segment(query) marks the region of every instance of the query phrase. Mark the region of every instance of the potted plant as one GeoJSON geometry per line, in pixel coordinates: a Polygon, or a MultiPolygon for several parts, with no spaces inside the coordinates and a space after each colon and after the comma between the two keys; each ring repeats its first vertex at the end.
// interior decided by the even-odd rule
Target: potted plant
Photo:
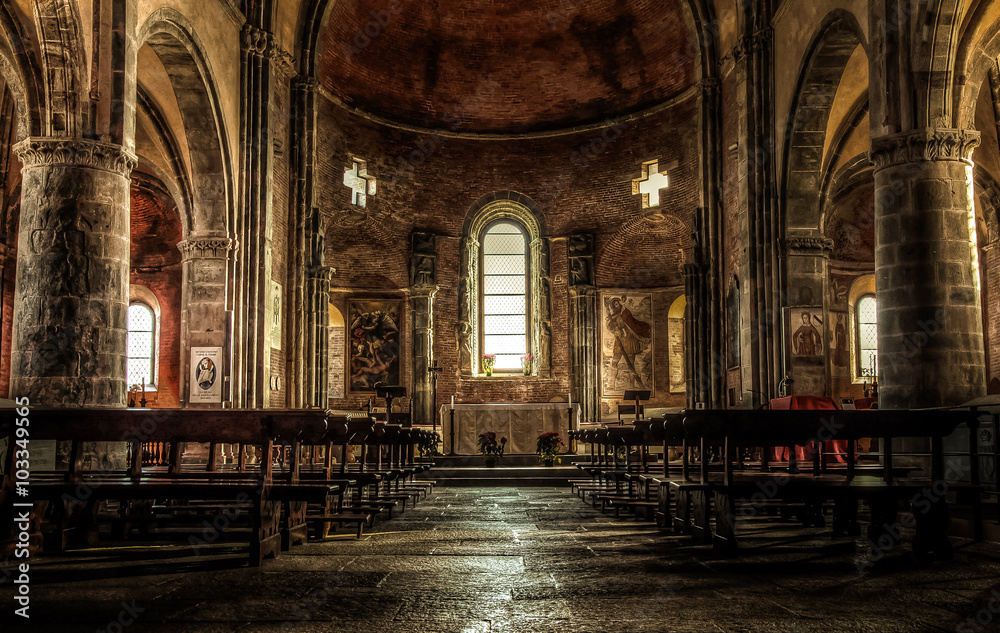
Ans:
{"type": "Polygon", "coordinates": [[[439,433],[435,432],[432,437],[422,438],[417,445],[421,458],[426,458],[429,456],[433,456],[440,455],[438,448],[441,438],[439,433]]]}
{"type": "Polygon", "coordinates": [[[495,433],[490,431],[479,434],[477,444],[479,452],[484,456],[484,462],[486,467],[494,467],[497,459],[502,458],[507,438],[502,436],[498,441],[495,433]]]}
{"type": "Polygon", "coordinates": [[[496,354],[487,353],[482,355],[482,365],[486,376],[492,376],[495,365],[496,359],[496,354]]]}
{"type": "Polygon", "coordinates": [[[531,353],[527,353],[521,357],[521,361],[523,373],[524,376],[530,376],[532,372],[534,359],[533,355],[531,353]]]}
{"type": "Polygon", "coordinates": [[[561,447],[565,446],[558,432],[545,432],[537,437],[536,454],[538,454],[546,467],[551,467],[555,461],[561,463],[559,456],[561,447]]]}

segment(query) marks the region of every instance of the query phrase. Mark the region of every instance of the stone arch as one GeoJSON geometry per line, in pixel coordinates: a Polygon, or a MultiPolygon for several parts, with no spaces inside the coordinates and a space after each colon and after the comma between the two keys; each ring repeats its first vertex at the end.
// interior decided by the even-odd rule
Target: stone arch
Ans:
{"type": "Polygon", "coordinates": [[[26,133],[17,135],[22,139],[28,136],[39,136],[42,132],[42,113],[44,105],[41,101],[39,95],[42,78],[41,70],[32,50],[24,45],[23,36],[26,30],[18,17],[13,11],[9,3],[0,3],[0,73],[9,86],[15,87],[20,91],[22,98],[17,104],[19,120],[19,127],[23,123],[26,133]]]}
{"type": "Polygon", "coordinates": [[[551,370],[551,306],[549,248],[545,218],[537,204],[527,196],[513,191],[501,191],[486,195],[475,202],[466,216],[461,243],[461,263],[459,283],[459,318],[456,328],[459,350],[459,364],[462,375],[474,375],[478,367],[479,349],[479,263],[480,245],[478,238],[487,225],[499,219],[516,219],[528,233],[531,310],[531,351],[537,359],[538,376],[549,377],[551,370]]]}
{"type": "Polygon", "coordinates": [[[77,0],[37,0],[34,13],[41,55],[44,96],[47,114],[43,124],[43,134],[50,136],[79,137],[85,127],[81,118],[81,91],[85,75],[83,70],[87,61],[80,26],[81,22],[77,0]]]}
{"type": "Polygon", "coordinates": [[[157,177],[164,185],[173,197],[179,211],[185,236],[190,233],[191,227],[192,192],[190,180],[184,166],[177,139],[156,103],[149,97],[141,86],[137,86],[136,112],[148,118],[151,130],[166,152],[169,163],[168,170],[164,170],[137,152],[140,167],[145,171],[157,177]]]}
{"type": "Polygon", "coordinates": [[[996,245],[1000,243],[1000,183],[985,169],[977,165],[974,171],[975,192],[977,205],[980,210],[987,229],[986,244],[979,244],[980,249],[990,244],[996,245]]]}
{"type": "Polygon", "coordinates": [[[190,184],[189,235],[225,237],[233,225],[232,218],[232,173],[224,128],[224,121],[215,87],[215,78],[203,46],[188,20],[174,9],[164,7],[153,12],[137,33],[137,49],[148,44],[161,61],[170,79],[180,111],[188,146],[188,180],[190,184]]]}
{"type": "MultiPolygon", "coordinates": [[[[952,96],[954,114],[954,127],[961,129],[969,129],[975,126],[975,111],[980,92],[986,85],[987,77],[994,75],[998,67],[997,59],[1000,55],[1000,15],[990,19],[989,10],[994,4],[987,2],[981,2],[969,12],[963,29],[961,42],[957,46],[955,66],[955,73],[958,77],[957,87],[952,96]]],[[[998,87],[991,86],[994,90],[998,87]]]]}
{"type": "Polygon", "coordinates": [[[782,189],[783,213],[782,230],[787,234],[793,232],[818,233],[822,231],[821,187],[824,141],[833,101],[851,55],[859,45],[865,47],[864,34],[854,14],[837,9],[826,16],[813,38],[804,60],[788,120],[789,126],[786,142],[782,189]]]}
{"type": "Polygon", "coordinates": [[[0,74],[13,95],[13,100],[17,115],[17,140],[21,140],[38,133],[38,114],[37,103],[30,101],[20,74],[16,68],[7,57],[4,50],[0,49],[0,74]]]}
{"type": "Polygon", "coordinates": [[[952,126],[952,89],[955,79],[956,60],[959,41],[958,34],[962,24],[963,0],[932,0],[919,3],[920,7],[915,16],[912,70],[916,106],[914,128],[947,128],[952,126]]]}

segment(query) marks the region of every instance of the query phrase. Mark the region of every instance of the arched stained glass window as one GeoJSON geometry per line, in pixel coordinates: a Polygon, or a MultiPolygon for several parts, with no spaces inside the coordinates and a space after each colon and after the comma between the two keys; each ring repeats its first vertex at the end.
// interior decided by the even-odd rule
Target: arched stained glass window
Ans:
{"type": "Polygon", "coordinates": [[[127,320],[127,385],[140,385],[144,382],[147,387],[153,387],[155,376],[155,316],[153,311],[146,303],[134,302],[128,307],[127,320]]]}
{"type": "Polygon", "coordinates": [[[496,354],[495,370],[500,371],[520,371],[522,366],[521,358],[529,350],[529,265],[527,236],[524,228],[514,220],[501,220],[487,226],[481,238],[482,276],[482,349],[484,354],[496,354]]]}
{"type": "Polygon", "coordinates": [[[877,326],[876,297],[871,294],[866,294],[858,300],[856,308],[858,363],[858,375],[862,377],[873,377],[877,375],[877,326]]]}

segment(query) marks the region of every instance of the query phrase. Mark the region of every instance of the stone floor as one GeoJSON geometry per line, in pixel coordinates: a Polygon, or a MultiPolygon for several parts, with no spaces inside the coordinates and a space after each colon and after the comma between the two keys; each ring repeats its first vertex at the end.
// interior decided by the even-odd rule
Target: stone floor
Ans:
{"type": "Polygon", "coordinates": [[[178,633],[355,631],[361,633],[519,631],[537,632],[752,631],[1000,631],[1000,545],[959,542],[955,559],[920,566],[903,551],[886,558],[877,569],[860,571],[855,539],[830,540],[829,536],[763,518],[741,526],[745,547],[739,559],[718,559],[709,549],[640,521],[604,516],[563,489],[441,488],[417,506],[357,541],[352,535],[299,547],[260,568],[245,568],[244,554],[233,545],[217,545],[196,555],[181,545],[106,548],[33,559],[30,627],[9,625],[13,591],[10,578],[0,583],[0,631],[25,630],[42,633],[171,631],[178,633]]]}

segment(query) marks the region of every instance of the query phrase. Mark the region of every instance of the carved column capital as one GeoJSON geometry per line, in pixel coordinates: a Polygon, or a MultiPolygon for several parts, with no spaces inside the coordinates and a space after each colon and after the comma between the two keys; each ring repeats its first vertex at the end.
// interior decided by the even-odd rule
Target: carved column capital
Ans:
{"type": "Polygon", "coordinates": [[[919,161],[961,161],[972,165],[971,157],[974,150],[979,146],[981,138],[979,131],[939,128],[925,128],[872,139],[871,161],[877,171],[892,166],[919,161]]]}
{"type": "Polygon", "coordinates": [[[804,254],[811,255],[824,254],[832,250],[834,246],[834,241],[826,237],[817,236],[815,237],[794,237],[784,240],[783,244],[786,254],[804,254]]]}
{"type": "Polygon", "coordinates": [[[428,299],[433,300],[440,287],[435,285],[436,286],[427,286],[411,287],[409,291],[411,299],[428,299]]]}
{"type": "Polygon", "coordinates": [[[296,75],[292,80],[291,85],[293,91],[308,92],[315,92],[318,87],[318,81],[315,77],[304,75],[296,75]]]}
{"type": "Polygon", "coordinates": [[[330,282],[332,275],[336,272],[336,268],[329,266],[310,266],[307,270],[308,279],[319,281],[330,282]]]}
{"type": "Polygon", "coordinates": [[[121,145],[77,138],[29,137],[12,147],[25,168],[37,166],[54,165],[66,165],[87,167],[117,173],[127,178],[137,164],[137,157],[121,145]]]}
{"type": "Polygon", "coordinates": [[[241,43],[243,51],[259,57],[269,57],[273,54],[274,40],[273,34],[265,30],[259,28],[247,22],[242,31],[241,43]]]}
{"type": "Polygon", "coordinates": [[[228,238],[197,238],[182,241],[178,244],[178,248],[181,252],[185,261],[195,259],[225,259],[231,250],[235,250],[234,241],[228,238]]]}
{"type": "Polygon", "coordinates": [[[275,64],[276,71],[284,76],[291,77],[294,73],[294,67],[295,57],[282,47],[276,43],[272,43],[269,53],[269,56],[275,64]]]}
{"type": "Polygon", "coordinates": [[[716,77],[703,77],[699,82],[702,94],[706,98],[711,98],[715,96],[720,92],[721,86],[720,80],[716,77]]]}

